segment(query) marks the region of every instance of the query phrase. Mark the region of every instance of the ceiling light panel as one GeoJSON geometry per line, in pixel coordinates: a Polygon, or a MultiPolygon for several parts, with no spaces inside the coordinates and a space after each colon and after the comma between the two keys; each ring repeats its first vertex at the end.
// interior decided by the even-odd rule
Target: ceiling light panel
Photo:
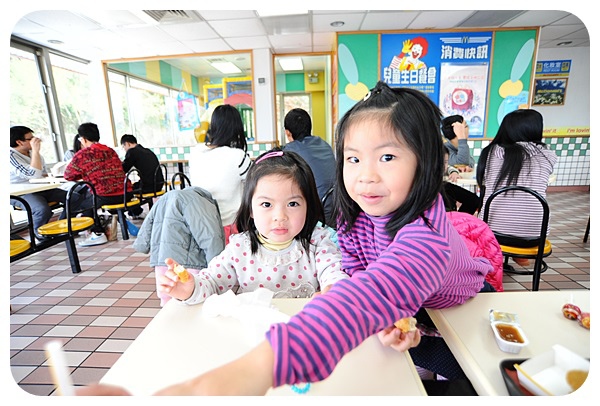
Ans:
{"type": "Polygon", "coordinates": [[[241,73],[242,71],[234,64],[230,62],[212,62],[211,65],[216,69],[225,74],[232,74],[241,73]]]}
{"type": "Polygon", "coordinates": [[[272,17],[260,18],[268,35],[280,35],[309,33],[310,31],[309,19],[308,15],[301,15],[297,16],[272,17]]]}
{"type": "Polygon", "coordinates": [[[302,59],[298,57],[293,58],[291,57],[289,58],[281,58],[279,59],[279,63],[281,67],[284,71],[301,71],[305,68],[303,66],[302,59]]]}

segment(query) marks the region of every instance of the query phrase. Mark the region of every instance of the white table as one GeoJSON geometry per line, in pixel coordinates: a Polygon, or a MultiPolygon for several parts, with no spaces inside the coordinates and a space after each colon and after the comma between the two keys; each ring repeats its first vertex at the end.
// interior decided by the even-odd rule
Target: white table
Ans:
{"type": "Polygon", "coordinates": [[[500,363],[506,359],[526,359],[551,350],[553,345],[559,344],[586,358],[590,358],[590,331],[580,326],[577,322],[564,317],[561,310],[564,304],[570,302],[579,306],[582,311],[590,312],[590,290],[565,290],[561,291],[511,292],[482,293],[471,299],[462,305],[440,310],[427,309],[428,313],[479,395],[509,395],[501,374],[500,363]],[[516,354],[503,352],[499,349],[489,322],[489,309],[518,314],[521,325],[529,341],[529,345],[516,354]]]}
{"type": "MultiPolygon", "coordinates": [[[[184,381],[239,357],[251,349],[256,344],[246,337],[243,324],[235,318],[225,317],[208,318],[202,315],[202,305],[190,306],[171,300],[160,311],[105,375],[100,383],[117,385],[127,388],[133,395],[149,395],[168,385],[184,381]]],[[[400,353],[381,345],[377,337],[372,336],[344,357],[330,376],[322,382],[313,383],[307,395],[427,395],[409,354],[400,353]]],[[[272,304],[285,314],[292,315],[301,310],[307,299],[274,299],[272,304]]],[[[268,391],[268,395],[298,396],[287,385],[268,391]]]]}
{"type": "Polygon", "coordinates": [[[47,183],[28,183],[10,184],[10,195],[18,195],[16,196],[27,194],[48,190],[61,187],[61,183],[53,183],[55,182],[50,183],[46,182],[47,183]]]}

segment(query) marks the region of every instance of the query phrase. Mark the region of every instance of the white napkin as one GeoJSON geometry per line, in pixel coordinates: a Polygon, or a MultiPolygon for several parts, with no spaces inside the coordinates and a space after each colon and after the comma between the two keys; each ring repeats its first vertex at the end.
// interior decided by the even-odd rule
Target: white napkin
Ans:
{"type": "Polygon", "coordinates": [[[264,340],[264,334],[272,324],[289,321],[290,316],[281,312],[270,304],[275,292],[262,288],[253,291],[236,295],[230,290],[221,295],[213,294],[206,299],[203,305],[202,311],[203,317],[232,317],[242,322],[248,332],[248,336],[252,344],[257,344],[264,340]]]}

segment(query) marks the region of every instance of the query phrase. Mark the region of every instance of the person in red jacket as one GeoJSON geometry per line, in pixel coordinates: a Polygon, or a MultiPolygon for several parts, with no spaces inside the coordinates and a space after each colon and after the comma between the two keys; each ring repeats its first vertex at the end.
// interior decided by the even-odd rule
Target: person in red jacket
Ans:
{"type": "MultiPolygon", "coordinates": [[[[65,170],[64,179],[71,181],[86,180],[94,186],[97,196],[97,209],[104,205],[123,203],[123,184],[125,173],[118,155],[113,149],[99,142],[100,138],[99,128],[96,124],[89,122],[81,124],[78,128],[78,133],[82,149],[75,154],[65,170]]],[[[108,242],[101,225],[97,224],[92,228],[92,232],[86,240],[79,243],[80,246],[87,246],[103,244],[108,242]]],[[[88,193],[83,204],[91,208],[93,204],[93,196],[88,193]]],[[[128,183],[127,188],[127,194],[132,193],[132,185],[128,183]]]]}

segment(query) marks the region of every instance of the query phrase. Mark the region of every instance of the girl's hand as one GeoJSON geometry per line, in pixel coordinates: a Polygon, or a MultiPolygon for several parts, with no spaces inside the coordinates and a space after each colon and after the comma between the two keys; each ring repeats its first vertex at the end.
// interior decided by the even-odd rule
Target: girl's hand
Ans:
{"type": "Polygon", "coordinates": [[[182,282],[174,271],[174,268],[179,265],[176,261],[171,258],[167,258],[165,262],[168,268],[164,275],[157,275],[157,289],[179,300],[187,300],[192,294],[195,287],[195,280],[191,276],[187,282],[182,282]]]}
{"type": "Polygon", "coordinates": [[[396,328],[395,325],[384,329],[377,334],[380,341],[384,346],[389,346],[395,350],[400,352],[404,352],[411,348],[416,347],[420,342],[421,337],[419,330],[412,331],[407,333],[402,333],[400,329],[396,328]]]}
{"type": "Polygon", "coordinates": [[[333,285],[334,284],[331,284],[324,287],[319,291],[315,292],[312,297],[314,298],[315,297],[319,295],[324,294],[330,290],[333,285]]]}
{"type": "Polygon", "coordinates": [[[458,172],[453,172],[448,175],[448,181],[453,182],[451,183],[456,183],[460,176],[458,172]]]}

